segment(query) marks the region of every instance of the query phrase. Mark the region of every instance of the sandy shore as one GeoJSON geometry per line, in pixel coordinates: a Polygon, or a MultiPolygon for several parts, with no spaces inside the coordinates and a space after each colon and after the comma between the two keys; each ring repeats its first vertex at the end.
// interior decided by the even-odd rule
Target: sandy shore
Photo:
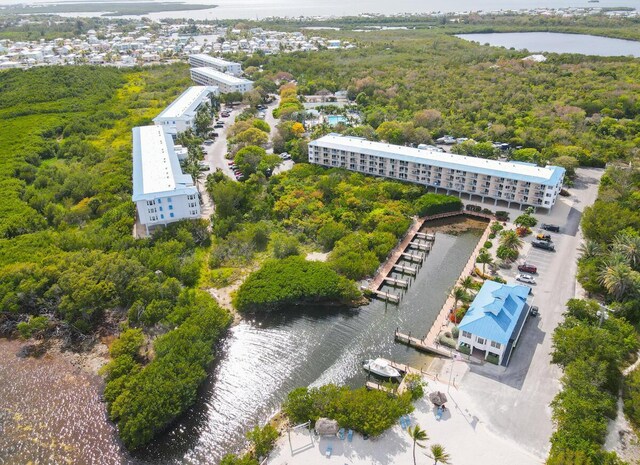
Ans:
{"type": "MultiPolygon", "coordinates": [[[[449,399],[447,410],[439,422],[435,417],[435,410],[426,397],[415,403],[416,410],[410,415],[412,425],[419,424],[427,433],[429,437],[426,449],[417,448],[416,457],[418,464],[430,464],[434,462],[424,454],[429,452],[428,447],[435,443],[442,444],[451,457],[451,463],[458,465],[474,464],[479,465],[513,464],[524,465],[542,464],[540,460],[521,448],[518,444],[496,435],[487,429],[471,398],[453,386],[447,392],[447,383],[428,379],[427,393],[438,390],[446,393],[449,399]]],[[[366,440],[359,434],[355,434],[352,442],[334,437],[316,437],[305,430],[297,430],[286,433],[280,438],[267,463],[271,465],[311,465],[331,463],[339,464],[370,465],[413,464],[412,451],[412,441],[407,432],[398,424],[377,438],[366,440]],[[329,444],[332,448],[331,458],[327,458],[325,454],[329,444]]]]}

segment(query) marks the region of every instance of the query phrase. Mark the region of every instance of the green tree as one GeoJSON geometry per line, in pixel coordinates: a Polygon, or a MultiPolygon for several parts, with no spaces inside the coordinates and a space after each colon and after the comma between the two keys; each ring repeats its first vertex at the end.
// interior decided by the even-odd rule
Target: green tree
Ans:
{"type": "Polygon", "coordinates": [[[631,298],[637,295],[640,283],[640,273],[634,271],[626,263],[618,263],[605,267],[600,274],[600,281],[610,295],[617,300],[621,300],[624,298],[631,298]]]}
{"type": "Polygon", "coordinates": [[[252,174],[256,173],[262,160],[266,155],[266,151],[261,147],[253,145],[248,145],[237,152],[234,158],[234,161],[238,168],[247,178],[252,174]]]}
{"type": "Polygon", "coordinates": [[[465,290],[461,287],[454,287],[452,291],[451,292],[451,297],[453,297],[455,301],[454,304],[454,309],[457,309],[459,301],[460,302],[465,302],[469,300],[469,296],[465,290]]]}
{"type": "Polygon", "coordinates": [[[537,223],[537,221],[534,217],[529,214],[526,213],[519,216],[514,220],[514,224],[517,226],[525,227],[526,228],[530,228],[534,227],[537,223]]]}
{"type": "Polygon", "coordinates": [[[450,464],[450,456],[445,450],[444,446],[438,444],[434,444],[430,446],[431,458],[434,459],[434,465],[440,463],[445,465],[450,464]]]}
{"type": "Polygon", "coordinates": [[[409,427],[408,432],[413,442],[413,457],[414,465],[416,465],[416,456],[415,454],[416,450],[416,446],[423,448],[426,447],[421,443],[428,440],[428,436],[426,431],[422,430],[417,423],[414,427],[409,427]]]}
{"type": "Polygon", "coordinates": [[[202,137],[206,136],[211,124],[212,119],[211,116],[211,109],[208,103],[200,106],[197,111],[194,120],[194,125],[196,134],[202,137]]]}
{"type": "Polygon", "coordinates": [[[488,264],[492,264],[493,263],[493,259],[491,255],[487,250],[483,248],[479,252],[477,257],[476,258],[476,263],[478,263],[482,264],[482,271],[484,277],[486,274],[485,270],[485,266],[488,264]]]}
{"type": "Polygon", "coordinates": [[[499,239],[500,246],[512,251],[518,251],[522,247],[523,243],[522,239],[517,235],[516,231],[512,230],[508,230],[500,232],[500,241],[499,239]]]}
{"type": "Polygon", "coordinates": [[[278,437],[278,431],[272,425],[268,424],[263,427],[256,426],[246,434],[246,435],[252,446],[256,458],[260,459],[267,456],[272,449],[278,437]]]}

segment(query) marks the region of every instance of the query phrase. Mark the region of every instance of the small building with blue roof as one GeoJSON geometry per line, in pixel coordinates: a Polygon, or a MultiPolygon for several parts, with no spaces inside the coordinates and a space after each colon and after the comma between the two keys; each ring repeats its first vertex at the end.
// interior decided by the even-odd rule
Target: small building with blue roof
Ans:
{"type": "Polygon", "coordinates": [[[459,325],[459,331],[458,348],[464,344],[468,345],[472,351],[477,349],[485,352],[485,359],[491,354],[497,356],[500,364],[506,364],[510,352],[520,333],[528,312],[527,299],[532,289],[528,286],[517,284],[503,284],[493,281],[486,281],[474,299],[471,305],[459,325]]]}

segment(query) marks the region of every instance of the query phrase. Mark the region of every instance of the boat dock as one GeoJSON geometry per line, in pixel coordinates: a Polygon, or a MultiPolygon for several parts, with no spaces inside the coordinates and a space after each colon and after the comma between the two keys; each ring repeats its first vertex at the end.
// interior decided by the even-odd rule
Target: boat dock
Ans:
{"type": "Polygon", "coordinates": [[[414,276],[417,274],[418,270],[417,268],[406,266],[396,264],[396,265],[393,266],[393,270],[401,272],[404,274],[412,275],[414,276]]]}
{"type": "Polygon", "coordinates": [[[391,285],[395,287],[408,288],[409,286],[409,282],[404,280],[397,279],[389,277],[385,277],[387,278],[384,278],[384,282],[391,285]]]}
{"type": "Polygon", "coordinates": [[[407,334],[401,333],[396,329],[394,336],[395,341],[405,344],[420,351],[432,353],[446,357],[452,357],[453,352],[451,349],[429,343],[426,339],[421,339],[411,336],[411,333],[407,334]]]}
{"type": "Polygon", "coordinates": [[[389,301],[393,303],[399,303],[401,298],[400,295],[393,294],[382,291],[377,290],[373,291],[372,291],[375,295],[383,300],[389,301]]]}
{"type": "Polygon", "coordinates": [[[411,374],[422,375],[426,374],[421,371],[408,365],[385,359],[383,359],[392,367],[399,371],[403,375],[401,381],[394,390],[389,384],[381,384],[377,382],[369,380],[365,383],[365,387],[370,390],[378,390],[397,395],[401,395],[406,389],[406,376],[411,374]]]}
{"type": "Polygon", "coordinates": [[[422,263],[425,257],[424,256],[410,253],[406,252],[408,253],[403,253],[402,252],[401,257],[410,261],[415,262],[422,263]]]}

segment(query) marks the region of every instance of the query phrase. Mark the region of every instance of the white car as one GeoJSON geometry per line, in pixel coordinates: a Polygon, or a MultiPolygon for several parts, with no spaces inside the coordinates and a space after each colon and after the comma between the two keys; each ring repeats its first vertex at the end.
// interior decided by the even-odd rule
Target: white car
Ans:
{"type": "Polygon", "coordinates": [[[516,280],[519,281],[531,284],[535,284],[536,283],[535,279],[532,275],[521,273],[516,276],[516,280]]]}

